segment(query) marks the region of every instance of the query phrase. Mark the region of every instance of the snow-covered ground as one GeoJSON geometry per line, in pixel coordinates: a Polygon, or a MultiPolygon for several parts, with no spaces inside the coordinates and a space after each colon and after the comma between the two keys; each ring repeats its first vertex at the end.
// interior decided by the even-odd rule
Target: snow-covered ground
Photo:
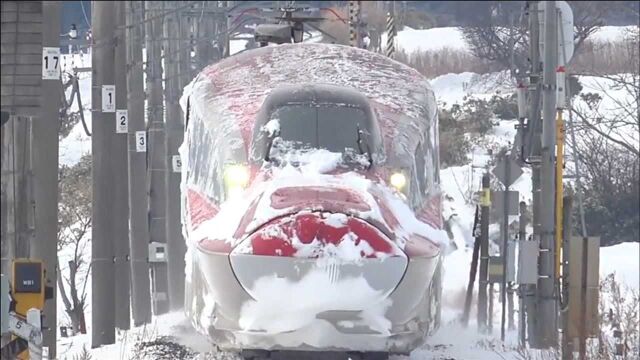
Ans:
{"type": "MultiPolygon", "coordinates": [[[[441,175],[444,193],[448,196],[444,206],[447,217],[456,213],[452,229],[458,249],[449,254],[445,261],[443,312],[443,326],[423,347],[415,351],[408,357],[394,357],[402,360],[445,359],[520,359],[516,351],[517,335],[509,331],[505,345],[496,339],[496,334],[483,336],[477,335],[473,319],[468,328],[462,328],[458,322],[471,259],[471,251],[468,246],[472,241],[471,230],[475,208],[469,200],[471,194],[479,190],[483,169],[489,159],[485,149],[476,146],[469,155],[470,162],[466,165],[443,169],[441,175]]],[[[59,359],[72,359],[86,348],[95,359],[152,359],[157,358],[136,348],[136,344],[162,336],[171,336],[175,342],[188,347],[198,353],[201,359],[236,359],[233,354],[218,353],[208,344],[207,339],[194,332],[182,313],[172,313],[153,318],[152,324],[117,333],[117,344],[91,349],[90,339],[91,311],[90,304],[87,315],[88,334],[60,339],[58,343],[59,359]]],[[[628,286],[639,289],[640,243],[626,243],[601,249],[600,273],[602,277],[613,272],[628,286]]],[[[459,30],[455,28],[416,30],[406,28],[398,33],[399,46],[410,52],[417,51],[435,50],[445,47],[464,49],[465,45],[459,30]]],[[[492,95],[491,91],[480,90],[469,86],[476,73],[446,74],[431,81],[438,100],[449,105],[462,102],[465,96],[487,97],[492,95]]],[[[78,161],[83,153],[91,152],[91,140],[84,133],[82,125],[78,124],[60,145],[60,163],[70,165],[78,161]]],[[[495,142],[503,145],[513,139],[515,121],[501,121],[486,138],[484,142],[495,142]]],[[[81,75],[80,86],[88,126],[91,127],[91,85],[90,72],[81,75]]],[[[518,190],[522,200],[531,201],[531,174],[527,168],[524,173],[513,186],[514,190],[518,190]]],[[[63,71],[70,70],[72,66],[90,66],[90,56],[68,56],[63,57],[63,71]]],[[[596,34],[598,41],[618,38],[623,31],[619,28],[605,27],[596,34]]],[[[232,46],[232,52],[242,51],[247,40],[237,40],[232,46]]],[[[62,258],[70,256],[67,249],[58,255],[62,258]]],[[[63,307],[59,306],[59,318],[63,318],[63,307]]],[[[90,282],[88,288],[90,300],[90,282]]],[[[471,319],[476,317],[472,312],[471,319]]]]}
{"type": "MultiPolygon", "coordinates": [[[[425,29],[414,29],[405,26],[402,30],[398,31],[397,38],[397,46],[410,54],[416,52],[436,51],[444,48],[448,48],[454,50],[466,50],[467,46],[460,28],[456,27],[449,27],[425,29]]],[[[590,37],[593,42],[600,42],[615,41],[621,39],[632,26],[603,26],[590,37]]],[[[382,44],[386,44],[386,33],[382,35],[382,44]]]]}

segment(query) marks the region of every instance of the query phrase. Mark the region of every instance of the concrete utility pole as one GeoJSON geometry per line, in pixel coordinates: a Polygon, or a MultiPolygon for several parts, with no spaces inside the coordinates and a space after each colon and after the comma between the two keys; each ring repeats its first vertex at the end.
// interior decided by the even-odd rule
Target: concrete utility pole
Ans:
{"type": "Polygon", "coordinates": [[[486,172],[482,178],[481,219],[480,217],[481,225],[480,265],[479,282],[478,307],[478,325],[480,332],[487,332],[488,328],[487,319],[487,294],[488,274],[489,252],[489,215],[491,202],[490,195],[490,175],[486,172]]]}
{"type": "Polygon", "coordinates": [[[563,202],[563,230],[563,261],[562,266],[563,270],[562,293],[562,298],[564,302],[561,306],[562,338],[561,351],[562,360],[573,360],[573,347],[574,349],[573,339],[569,335],[569,311],[568,307],[569,301],[569,287],[568,283],[569,275],[569,267],[570,241],[573,235],[572,229],[573,223],[571,214],[573,205],[573,197],[570,195],[564,197],[563,202]]]}
{"type": "MultiPolygon", "coordinates": [[[[56,330],[57,326],[56,303],[57,223],[58,197],[58,136],[61,83],[59,79],[42,80],[41,116],[33,123],[33,157],[35,212],[35,240],[31,248],[31,256],[44,262],[47,284],[53,288],[53,297],[45,302],[44,309],[43,334],[44,346],[49,348],[49,356],[54,359],[56,355],[56,330]]],[[[42,46],[59,48],[60,10],[62,4],[58,1],[43,1],[42,46]]]]}
{"type": "MultiPolygon", "coordinates": [[[[165,125],[163,121],[163,94],[161,56],[162,18],[145,22],[146,47],[147,51],[147,79],[149,138],[150,208],[150,241],[163,244],[167,244],[166,223],[166,170],[165,125]]],[[[154,311],[156,315],[166,313],[169,308],[168,296],[167,269],[166,263],[156,263],[152,269],[152,278],[154,311]]],[[[145,18],[148,19],[159,14],[158,3],[151,1],[145,1],[145,18]]]]}
{"type": "MultiPolygon", "coordinates": [[[[518,324],[519,340],[519,345],[523,348],[526,344],[526,328],[527,328],[525,311],[526,307],[525,298],[526,285],[520,284],[518,290],[520,294],[519,300],[519,320],[518,324]]],[[[526,227],[527,223],[526,208],[526,202],[519,202],[519,226],[518,239],[520,243],[526,241],[526,227]]]]}
{"type": "Polygon", "coordinates": [[[120,128],[114,137],[111,152],[114,172],[111,178],[115,189],[113,194],[115,224],[112,235],[115,246],[115,274],[117,281],[115,291],[115,308],[116,326],[121,329],[130,329],[130,281],[129,248],[128,177],[127,144],[128,136],[126,131],[123,127],[128,123],[128,114],[123,113],[127,108],[127,85],[126,78],[127,74],[125,28],[126,1],[116,1],[116,22],[119,29],[116,35],[115,61],[116,109],[121,111],[117,111],[116,126],[120,128]],[[124,133],[117,133],[124,130],[124,133]]]}
{"type": "MultiPolygon", "coordinates": [[[[540,98],[540,64],[539,43],[540,35],[539,26],[538,1],[528,1],[529,13],[530,42],[529,53],[532,68],[529,78],[529,104],[527,137],[528,141],[525,141],[525,151],[524,158],[530,157],[532,172],[532,213],[533,241],[540,241],[540,166],[539,153],[541,145],[540,139],[541,135],[540,98]],[[531,158],[528,154],[535,154],[531,158]]],[[[527,320],[527,332],[530,345],[534,348],[539,348],[537,324],[540,320],[538,316],[537,291],[537,285],[524,285],[523,294],[527,320]]]]}
{"type": "Polygon", "coordinates": [[[505,151],[502,155],[505,162],[505,177],[503,201],[503,212],[501,222],[500,232],[502,243],[501,248],[502,266],[503,264],[501,287],[500,286],[501,294],[501,301],[502,305],[501,312],[501,341],[505,341],[505,329],[506,309],[507,275],[509,258],[508,245],[508,237],[509,239],[508,228],[509,202],[509,186],[511,182],[511,178],[510,177],[511,173],[509,157],[511,157],[505,151]]]}
{"type": "Polygon", "coordinates": [[[350,0],[348,3],[349,13],[349,29],[350,33],[349,44],[351,46],[360,48],[362,42],[360,30],[360,25],[361,17],[360,19],[361,11],[361,1],[350,0]]]}
{"type": "MultiPolygon", "coordinates": [[[[196,57],[199,69],[201,69],[213,62],[214,54],[215,52],[213,46],[212,41],[201,41],[205,38],[209,38],[218,39],[214,36],[215,26],[214,22],[216,19],[217,13],[215,15],[208,11],[214,6],[204,2],[198,5],[202,8],[198,9],[203,13],[207,12],[207,16],[202,17],[195,22],[196,30],[196,38],[199,40],[196,45],[196,57]]],[[[215,56],[220,57],[220,53],[215,56]]]]}
{"type": "Polygon", "coordinates": [[[34,236],[33,226],[34,222],[33,205],[33,185],[31,160],[32,138],[32,118],[25,116],[14,116],[10,117],[9,121],[2,126],[2,157],[1,161],[2,177],[2,217],[3,225],[2,240],[0,244],[2,265],[1,266],[2,273],[7,275],[12,273],[12,262],[14,258],[28,258],[30,254],[30,245],[34,236]]]}
{"type": "Polygon", "coordinates": [[[180,82],[179,86],[182,89],[192,80],[195,72],[191,65],[192,61],[191,54],[191,41],[192,31],[191,24],[192,18],[187,14],[179,13],[180,38],[182,39],[180,42],[180,50],[177,55],[179,60],[179,72],[180,74],[179,78],[180,82]]]}
{"type": "Polygon", "coordinates": [[[542,133],[541,166],[540,176],[541,184],[541,211],[540,215],[541,227],[539,262],[538,299],[539,318],[538,327],[538,334],[541,347],[557,347],[558,334],[556,294],[555,293],[555,253],[554,234],[555,217],[554,213],[555,205],[555,161],[556,124],[555,120],[556,110],[556,85],[557,47],[557,17],[555,1],[546,1],[544,11],[544,52],[543,75],[543,112],[542,133]]]}
{"type": "MultiPolygon", "coordinates": [[[[151,321],[151,305],[148,254],[149,232],[148,215],[146,137],[144,113],[144,107],[145,97],[143,79],[142,46],[143,39],[143,25],[127,27],[127,57],[128,69],[127,73],[128,121],[128,178],[129,200],[129,243],[131,251],[131,266],[132,312],[134,327],[151,321]],[[141,140],[145,143],[141,145],[144,151],[137,151],[137,142],[141,140]],[[136,133],[141,133],[144,138],[138,140],[136,133]]],[[[127,2],[131,7],[126,10],[126,19],[127,25],[138,23],[144,18],[142,2],[138,1],[127,2]]]]}
{"type": "MultiPolygon", "coordinates": [[[[166,228],[168,248],[168,277],[170,308],[174,310],[181,309],[184,303],[185,259],[186,246],[181,232],[181,203],[180,188],[181,176],[178,149],[183,140],[184,126],[179,104],[180,89],[179,84],[180,71],[178,62],[179,56],[165,56],[165,87],[166,121],[165,127],[166,139],[166,176],[167,180],[166,195],[167,199],[166,206],[166,228]]],[[[164,24],[165,50],[165,54],[173,54],[178,51],[180,42],[176,39],[180,34],[176,14],[167,18],[164,24]]],[[[170,2],[172,7],[176,6],[176,2],[170,2]]]]}
{"type": "Polygon", "coordinates": [[[115,47],[114,39],[116,15],[115,2],[94,1],[92,11],[92,23],[94,42],[92,48],[92,174],[93,188],[92,217],[92,306],[92,348],[115,343],[115,284],[113,231],[115,224],[115,204],[113,197],[115,191],[112,155],[116,127],[115,112],[104,112],[101,106],[113,99],[103,99],[103,94],[108,96],[102,85],[115,85],[114,68],[115,47]]]}

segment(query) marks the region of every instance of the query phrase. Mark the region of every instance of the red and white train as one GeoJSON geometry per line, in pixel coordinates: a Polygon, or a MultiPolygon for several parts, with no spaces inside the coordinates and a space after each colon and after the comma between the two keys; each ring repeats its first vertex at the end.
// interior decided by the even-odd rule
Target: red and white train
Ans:
{"type": "Polygon", "coordinates": [[[378,54],[356,48],[325,44],[292,44],[255,49],[230,57],[204,69],[185,89],[181,102],[186,118],[185,141],[180,150],[183,164],[181,183],[184,233],[188,246],[186,258],[186,311],[194,326],[222,349],[243,350],[246,356],[282,351],[302,351],[361,354],[365,357],[409,352],[421,344],[439,323],[443,250],[448,241],[443,228],[439,187],[438,122],[435,96],[427,80],[413,69],[378,54]]]}

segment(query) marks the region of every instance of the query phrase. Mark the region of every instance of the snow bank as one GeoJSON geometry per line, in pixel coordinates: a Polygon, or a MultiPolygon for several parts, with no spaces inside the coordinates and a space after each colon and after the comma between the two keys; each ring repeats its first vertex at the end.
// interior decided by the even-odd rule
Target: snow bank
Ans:
{"type": "Polygon", "coordinates": [[[621,41],[626,35],[628,31],[632,30],[638,26],[604,26],[599,29],[594,34],[593,33],[589,39],[596,43],[610,42],[614,42],[621,41]]]}
{"type": "MultiPolygon", "coordinates": [[[[409,27],[405,27],[398,32],[396,39],[396,46],[410,54],[415,52],[436,51],[448,48],[458,50],[467,50],[467,46],[464,40],[461,29],[454,27],[447,27],[418,30],[409,27]]],[[[386,44],[387,38],[386,32],[381,35],[381,44],[386,44]]]]}
{"type": "Polygon", "coordinates": [[[260,300],[246,302],[243,306],[239,323],[243,329],[261,329],[268,333],[276,334],[296,329],[312,327],[318,323],[327,321],[317,318],[317,314],[334,309],[337,303],[344,311],[363,311],[359,315],[365,325],[383,334],[389,334],[391,323],[384,315],[387,308],[391,303],[384,292],[373,289],[363,277],[344,278],[337,282],[335,277],[327,276],[326,270],[320,267],[315,267],[299,281],[294,283],[285,278],[280,278],[275,274],[262,277],[256,281],[252,290],[252,296],[260,300]]]}
{"type": "Polygon", "coordinates": [[[615,273],[617,278],[629,286],[636,289],[640,288],[640,243],[636,242],[634,243],[623,243],[612,246],[600,248],[600,277],[603,278],[608,274],[615,273]]]}

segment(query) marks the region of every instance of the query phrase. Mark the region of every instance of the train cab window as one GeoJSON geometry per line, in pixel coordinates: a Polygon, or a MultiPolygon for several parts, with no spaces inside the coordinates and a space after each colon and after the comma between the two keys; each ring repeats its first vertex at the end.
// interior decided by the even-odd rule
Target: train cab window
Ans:
{"type": "MultiPolygon", "coordinates": [[[[342,106],[334,104],[288,104],[274,109],[269,120],[277,120],[279,124],[279,138],[297,148],[320,148],[339,153],[344,153],[350,150],[361,152],[358,141],[359,137],[359,131],[364,128],[366,117],[365,112],[356,107],[342,106]]],[[[269,154],[271,157],[277,149],[271,148],[269,154]]]]}

